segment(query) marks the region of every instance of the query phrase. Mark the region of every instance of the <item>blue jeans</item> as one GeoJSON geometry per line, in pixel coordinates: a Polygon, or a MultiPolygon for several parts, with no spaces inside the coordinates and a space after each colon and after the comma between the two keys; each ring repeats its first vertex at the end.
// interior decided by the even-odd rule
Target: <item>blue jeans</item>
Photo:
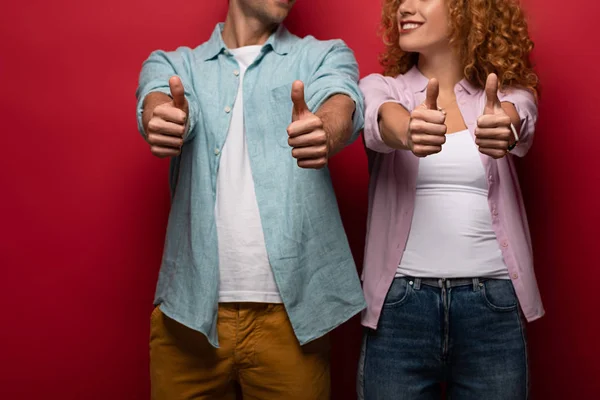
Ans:
{"type": "Polygon", "coordinates": [[[364,337],[358,374],[358,398],[368,400],[409,400],[440,399],[442,391],[441,383],[445,381],[448,398],[459,400],[517,400],[526,399],[528,395],[528,373],[525,329],[512,283],[508,280],[484,280],[474,279],[458,282],[451,280],[439,280],[435,286],[423,283],[422,279],[396,278],[388,291],[382,311],[377,330],[366,329],[364,337]]]}

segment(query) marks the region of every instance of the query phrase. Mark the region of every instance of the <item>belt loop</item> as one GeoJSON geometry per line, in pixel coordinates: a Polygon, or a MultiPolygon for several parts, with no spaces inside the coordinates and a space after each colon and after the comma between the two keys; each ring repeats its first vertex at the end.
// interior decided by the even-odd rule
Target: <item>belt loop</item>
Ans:
{"type": "Polygon", "coordinates": [[[475,291],[479,290],[479,278],[474,278],[472,279],[473,287],[473,291],[475,291]]]}
{"type": "Polygon", "coordinates": [[[414,283],[414,286],[413,286],[415,290],[420,290],[422,281],[421,278],[415,278],[413,279],[414,283]]]}

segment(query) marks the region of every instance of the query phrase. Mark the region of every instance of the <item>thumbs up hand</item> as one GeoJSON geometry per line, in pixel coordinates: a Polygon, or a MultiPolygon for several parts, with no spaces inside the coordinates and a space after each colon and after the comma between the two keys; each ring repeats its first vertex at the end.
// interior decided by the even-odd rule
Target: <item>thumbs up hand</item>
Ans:
{"type": "Polygon", "coordinates": [[[496,159],[501,158],[505,156],[512,141],[514,141],[514,136],[511,127],[511,120],[509,116],[503,109],[497,95],[498,89],[498,78],[494,73],[488,75],[485,88],[486,102],[483,114],[478,118],[475,133],[476,138],[475,142],[478,147],[480,152],[496,159]]]}
{"type": "Polygon", "coordinates": [[[298,167],[305,168],[320,169],[327,165],[329,153],[329,143],[328,136],[324,129],[322,120],[310,111],[304,99],[304,83],[298,80],[293,83],[291,93],[291,98],[293,103],[292,118],[292,123],[288,126],[287,131],[289,136],[288,143],[292,148],[292,156],[297,159],[298,167]]]}
{"type": "Polygon", "coordinates": [[[424,103],[412,111],[409,123],[408,132],[408,144],[411,151],[418,157],[423,157],[440,152],[442,146],[446,140],[445,136],[447,128],[445,124],[445,114],[437,109],[437,100],[439,93],[439,84],[436,79],[431,79],[428,84],[426,94],[426,99],[424,103]]]}
{"type": "Polygon", "coordinates": [[[148,123],[146,139],[150,145],[152,154],[160,158],[176,156],[180,154],[183,143],[183,137],[187,129],[187,123],[189,110],[188,103],[185,97],[183,85],[179,77],[174,76],[170,78],[169,83],[172,101],[163,103],[156,106],[152,111],[152,117],[148,123]]]}

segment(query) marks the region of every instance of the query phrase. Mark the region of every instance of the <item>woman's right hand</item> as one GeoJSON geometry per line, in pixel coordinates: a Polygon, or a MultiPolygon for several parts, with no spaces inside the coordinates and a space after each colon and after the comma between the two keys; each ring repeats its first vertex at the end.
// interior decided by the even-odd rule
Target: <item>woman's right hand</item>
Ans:
{"type": "Polygon", "coordinates": [[[437,100],[439,92],[439,84],[436,79],[431,79],[428,84],[426,92],[426,101],[411,112],[408,130],[408,147],[417,157],[423,157],[440,152],[446,140],[445,136],[447,129],[445,122],[445,114],[437,108],[437,100]]]}

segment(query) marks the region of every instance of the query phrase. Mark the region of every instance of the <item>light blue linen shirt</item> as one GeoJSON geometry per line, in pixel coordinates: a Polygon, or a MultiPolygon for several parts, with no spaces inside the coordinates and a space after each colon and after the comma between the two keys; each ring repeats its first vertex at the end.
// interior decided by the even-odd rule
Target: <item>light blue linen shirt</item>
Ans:
{"type": "MultiPolygon", "coordinates": [[[[358,275],[342,224],[328,169],[300,169],[291,154],[286,129],[291,122],[291,84],[298,78],[305,83],[305,97],[309,108],[313,113],[333,94],[347,94],[356,104],[351,142],[355,140],[363,126],[363,99],[358,86],[359,71],[353,52],[340,40],[320,41],[311,36],[300,38],[290,33],[282,24],[262,47],[260,54],[247,70],[243,79],[244,115],[248,151],[268,256],[280,294],[299,342],[304,344],[325,334],[366,308],[358,275]]],[[[189,105],[189,125],[181,155],[171,159],[170,178],[172,200],[161,267],[154,301],[167,316],[206,335],[212,346],[219,347],[217,331],[219,264],[215,218],[216,185],[221,151],[225,142],[239,83],[238,64],[222,40],[220,22],[208,41],[193,49],[181,47],[173,51],[154,51],[143,64],[139,80],[137,114],[139,130],[144,133],[141,121],[143,99],[148,93],[157,91],[169,94],[168,79],[175,74],[181,78],[189,105]]]]}

